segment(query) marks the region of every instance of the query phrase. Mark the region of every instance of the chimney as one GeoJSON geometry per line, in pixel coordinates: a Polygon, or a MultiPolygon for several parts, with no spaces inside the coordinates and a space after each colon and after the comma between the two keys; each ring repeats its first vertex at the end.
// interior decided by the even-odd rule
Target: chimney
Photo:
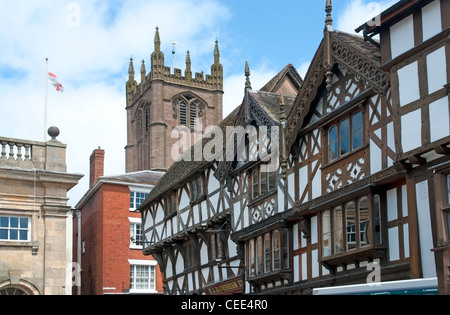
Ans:
{"type": "Polygon", "coordinates": [[[90,159],[90,188],[92,188],[98,180],[100,176],[101,177],[104,176],[104,161],[105,151],[103,150],[100,147],[92,152],[90,159]]]}

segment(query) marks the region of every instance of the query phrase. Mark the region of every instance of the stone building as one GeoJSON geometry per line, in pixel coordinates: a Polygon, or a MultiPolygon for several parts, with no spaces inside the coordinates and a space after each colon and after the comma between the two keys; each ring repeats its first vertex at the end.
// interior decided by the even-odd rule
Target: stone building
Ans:
{"type": "Polygon", "coordinates": [[[186,56],[186,68],[183,76],[181,69],[175,69],[171,74],[171,68],[165,65],[165,56],[161,50],[160,29],[156,28],[154,43],[154,51],[151,55],[151,72],[147,74],[144,60],[142,61],[139,85],[135,80],[135,74],[133,60],[130,60],[129,69],[129,79],[126,84],[127,104],[127,128],[128,142],[126,148],[126,173],[147,170],[165,171],[172,165],[173,161],[171,150],[178,138],[172,136],[173,129],[180,126],[186,127],[190,130],[200,129],[216,125],[222,120],[223,110],[223,67],[220,63],[220,57],[219,46],[217,40],[214,49],[214,63],[211,67],[211,74],[205,76],[203,72],[193,74],[191,67],[191,60],[189,50],[186,56]]]}
{"type": "Polygon", "coordinates": [[[76,185],[83,176],[67,173],[66,160],[66,145],[60,142],[56,138],[59,134],[59,129],[53,127],[48,130],[52,139],[47,142],[39,142],[1,137],[0,176],[0,295],[71,295],[73,279],[72,270],[77,267],[72,265],[72,212],[68,202],[67,192],[76,185]]]}

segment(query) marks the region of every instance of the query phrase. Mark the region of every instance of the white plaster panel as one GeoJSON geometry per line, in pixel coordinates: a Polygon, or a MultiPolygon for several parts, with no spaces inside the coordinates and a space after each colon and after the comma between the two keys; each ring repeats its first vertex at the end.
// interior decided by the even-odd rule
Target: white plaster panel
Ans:
{"type": "Polygon", "coordinates": [[[416,193],[417,211],[419,227],[419,238],[420,248],[423,276],[426,278],[436,277],[436,270],[435,266],[434,253],[430,250],[434,248],[431,228],[430,207],[428,184],[427,180],[416,184],[416,193]]]}
{"type": "Polygon", "coordinates": [[[165,272],[166,278],[169,278],[173,276],[172,263],[172,259],[169,257],[167,260],[167,264],[165,272]]]}
{"type": "Polygon", "coordinates": [[[307,262],[307,254],[305,253],[304,252],[301,256],[302,264],[302,280],[306,280],[308,279],[307,274],[308,274],[307,267],[308,267],[307,262]]]}
{"type": "Polygon", "coordinates": [[[233,257],[237,255],[237,247],[236,243],[231,240],[231,239],[232,238],[228,239],[228,245],[229,257],[233,257]]]}
{"type": "MultiPolygon", "coordinates": [[[[303,166],[305,167],[300,168],[299,173],[299,197],[300,199],[303,195],[305,191],[306,187],[308,183],[308,166],[303,166]]],[[[309,197],[306,193],[305,202],[309,201],[309,197]]]]}
{"type": "MultiPolygon", "coordinates": [[[[312,184],[312,198],[314,199],[320,197],[322,194],[322,183],[321,176],[322,178],[321,172],[322,174],[321,170],[320,165],[313,179],[312,184]]],[[[318,162],[319,161],[314,161],[312,164],[312,165],[313,170],[318,162]]]]}
{"type": "Polygon", "coordinates": [[[408,202],[407,191],[407,187],[408,186],[404,185],[401,187],[402,199],[402,213],[403,217],[407,217],[408,215],[408,202]]]}
{"type": "Polygon", "coordinates": [[[390,149],[394,152],[396,152],[395,139],[394,126],[392,122],[387,124],[387,144],[390,149]]]}
{"type": "Polygon", "coordinates": [[[394,227],[389,229],[388,229],[389,249],[389,260],[392,261],[398,260],[400,258],[398,233],[398,227],[394,227]]]}
{"type": "Polygon", "coordinates": [[[205,280],[206,281],[208,281],[209,273],[209,268],[207,267],[208,268],[204,268],[201,270],[202,276],[205,280]]]}
{"type": "Polygon", "coordinates": [[[299,233],[298,228],[298,224],[295,224],[292,229],[293,237],[293,249],[294,251],[298,249],[299,249],[298,237],[299,233]]]}
{"type": "Polygon", "coordinates": [[[161,206],[159,205],[161,204],[158,204],[156,212],[155,220],[155,224],[158,224],[164,220],[164,212],[161,206]]]}
{"type": "Polygon", "coordinates": [[[414,62],[398,70],[400,103],[400,106],[404,106],[410,103],[419,99],[420,97],[419,85],[418,64],[417,62],[414,62]]]}
{"type": "Polygon", "coordinates": [[[204,243],[202,243],[200,251],[200,255],[201,265],[204,265],[208,263],[208,252],[207,245],[204,243]]]}
{"type": "Polygon", "coordinates": [[[382,154],[381,150],[371,139],[370,144],[370,158],[371,174],[374,174],[382,170],[382,162],[381,160],[382,154]]]}
{"type": "Polygon", "coordinates": [[[208,189],[208,193],[212,193],[219,189],[220,187],[220,183],[216,178],[216,177],[211,174],[210,178],[209,176],[208,189]]]}
{"type": "Polygon", "coordinates": [[[404,224],[403,227],[404,248],[404,252],[405,258],[408,258],[410,256],[409,243],[409,224],[404,224]]]}
{"type": "Polygon", "coordinates": [[[312,277],[315,278],[319,276],[319,272],[320,264],[318,260],[318,251],[316,248],[314,251],[313,249],[311,253],[312,257],[312,277]]]}
{"type": "Polygon", "coordinates": [[[300,280],[299,260],[301,258],[298,256],[294,256],[293,259],[293,264],[294,264],[293,268],[294,282],[299,282],[300,280]]]}
{"type": "Polygon", "coordinates": [[[397,23],[390,28],[391,46],[391,52],[392,58],[395,58],[401,54],[413,48],[414,46],[414,34],[413,15],[410,15],[401,21],[397,23]]]}
{"type": "Polygon", "coordinates": [[[313,216],[315,217],[311,217],[311,243],[314,244],[318,243],[318,227],[317,223],[318,219],[317,216],[313,216]]]}
{"type": "Polygon", "coordinates": [[[287,181],[288,187],[288,193],[290,197],[294,200],[295,200],[295,177],[293,172],[292,174],[288,175],[287,181]]]}
{"type": "Polygon", "coordinates": [[[285,207],[285,198],[284,191],[282,189],[278,188],[277,191],[278,208],[278,212],[284,212],[286,210],[285,207]]]}
{"type": "Polygon", "coordinates": [[[440,0],[436,0],[422,8],[422,18],[423,38],[423,42],[430,38],[436,35],[442,31],[442,22],[440,4],[440,0]]]}
{"type": "Polygon", "coordinates": [[[177,275],[183,273],[184,269],[184,260],[181,254],[178,254],[176,262],[175,270],[177,275]]]}
{"type": "Polygon", "coordinates": [[[408,152],[419,147],[421,147],[422,143],[422,139],[421,128],[422,124],[421,115],[421,110],[418,109],[405,115],[401,117],[402,129],[402,145],[404,153],[408,152]]]}
{"type": "Polygon", "coordinates": [[[450,127],[449,98],[445,97],[441,99],[434,102],[429,105],[430,117],[430,122],[431,142],[436,141],[448,136],[450,133],[450,127]]]}
{"type": "MultiPolygon", "coordinates": [[[[213,195],[209,198],[211,204],[213,208],[213,213],[217,213],[215,212],[218,211],[218,207],[219,193],[217,193],[213,195]]],[[[207,217],[205,216],[203,216],[203,220],[207,219],[207,217]]]]}
{"type": "Polygon", "coordinates": [[[189,207],[190,203],[190,199],[185,189],[182,189],[182,194],[180,202],[179,209],[183,209],[187,207],[189,207]]]}
{"type": "Polygon", "coordinates": [[[447,73],[446,69],[447,69],[446,61],[445,46],[444,46],[429,54],[426,59],[427,65],[427,69],[428,89],[429,89],[428,93],[431,94],[443,88],[447,83],[447,73]]]}
{"type": "Polygon", "coordinates": [[[214,279],[215,283],[219,282],[220,278],[219,272],[219,268],[218,266],[214,266],[213,269],[214,279]]]}
{"type": "Polygon", "coordinates": [[[237,203],[234,203],[233,211],[234,221],[234,225],[235,229],[239,230],[242,229],[241,223],[240,220],[240,202],[235,202],[237,203]]]}
{"type": "Polygon", "coordinates": [[[398,218],[397,205],[397,191],[396,189],[392,189],[392,190],[387,191],[387,206],[388,222],[395,220],[398,218]]]}

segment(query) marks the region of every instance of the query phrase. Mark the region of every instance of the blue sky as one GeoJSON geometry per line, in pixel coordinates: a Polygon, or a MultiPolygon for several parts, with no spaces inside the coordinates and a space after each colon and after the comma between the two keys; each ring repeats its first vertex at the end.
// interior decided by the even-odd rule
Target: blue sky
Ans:
{"type": "MultiPolygon", "coordinates": [[[[85,0],[73,1],[51,0],[0,1],[0,136],[40,141],[44,140],[45,58],[49,58],[49,70],[56,74],[65,88],[64,94],[58,93],[50,86],[48,100],[48,126],[57,125],[61,131],[59,140],[68,145],[67,154],[68,172],[85,175],[78,186],[69,193],[70,205],[74,206],[88,189],[89,156],[98,145],[106,150],[105,175],[124,174],[126,135],[125,88],[129,58],[133,55],[138,82],[141,59],[145,59],[148,71],[156,25],[159,29],[167,67],[172,65],[172,42],[176,41],[175,67],[184,70],[186,51],[190,51],[193,72],[209,73],[213,61],[214,42],[218,39],[225,78],[224,113],[229,114],[242,100],[245,81],[244,70],[246,59],[250,64],[252,87],[258,90],[287,64],[293,64],[303,77],[322,38],[325,18],[325,0],[146,0],[85,0]]],[[[333,0],[334,27],[348,33],[397,1],[333,0]]]]}

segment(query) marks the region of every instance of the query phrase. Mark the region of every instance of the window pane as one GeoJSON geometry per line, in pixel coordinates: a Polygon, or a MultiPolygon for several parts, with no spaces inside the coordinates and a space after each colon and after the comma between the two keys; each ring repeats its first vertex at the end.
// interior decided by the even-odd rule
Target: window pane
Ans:
{"type": "Polygon", "coordinates": [[[276,186],[276,174],[275,172],[271,172],[270,174],[269,172],[269,190],[273,190],[276,186]]]}
{"type": "Polygon", "coordinates": [[[330,129],[329,134],[329,149],[328,156],[330,161],[332,161],[338,158],[338,141],[337,128],[338,127],[334,126],[330,129]]]}
{"type": "Polygon", "coordinates": [[[135,200],[134,195],[135,193],[134,192],[130,192],[130,209],[135,209],[135,205],[134,200],[135,200]]]}
{"type": "Polygon", "coordinates": [[[13,228],[18,228],[19,226],[19,219],[17,218],[11,217],[10,220],[10,227],[13,228]]]}
{"type": "Polygon", "coordinates": [[[256,245],[256,250],[257,268],[257,274],[262,274],[263,272],[263,252],[262,254],[263,248],[263,242],[262,237],[258,237],[256,245]]]}
{"type": "Polygon", "coordinates": [[[363,130],[362,117],[362,113],[360,112],[353,116],[353,150],[354,150],[362,146],[363,142],[363,130]]]}
{"type": "Polygon", "coordinates": [[[19,240],[18,237],[18,230],[10,230],[10,240],[19,240]]]}
{"type": "Polygon", "coordinates": [[[267,193],[267,177],[268,173],[262,172],[261,173],[261,182],[260,186],[261,188],[260,193],[263,194],[267,193]]]}
{"type": "Polygon", "coordinates": [[[346,232],[347,238],[346,236],[347,244],[347,250],[351,250],[356,248],[356,219],[355,204],[352,202],[346,206],[346,232]]]}
{"type": "Polygon", "coordinates": [[[258,170],[254,170],[256,171],[253,171],[252,179],[253,183],[253,198],[257,198],[259,195],[259,174],[258,170]]]}
{"type": "Polygon", "coordinates": [[[339,253],[344,251],[344,239],[343,218],[343,212],[341,207],[338,207],[334,209],[334,254],[339,253]]]}
{"type": "Polygon", "coordinates": [[[375,227],[375,240],[376,244],[380,244],[382,243],[381,224],[381,216],[380,199],[379,195],[375,195],[374,200],[374,207],[375,227]]]}
{"type": "Polygon", "coordinates": [[[287,229],[284,229],[283,232],[283,244],[282,242],[283,248],[283,267],[284,269],[288,269],[289,267],[289,234],[287,229]]]}
{"type": "Polygon", "coordinates": [[[369,201],[367,197],[364,197],[360,200],[359,205],[359,211],[360,233],[360,246],[363,247],[369,245],[370,245],[369,232],[370,222],[369,205],[369,201]]]}
{"type": "Polygon", "coordinates": [[[8,240],[8,230],[6,229],[0,229],[0,240],[8,240]]]}
{"type": "Polygon", "coordinates": [[[350,152],[350,125],[349,120],[344,120],[341,124],[341,130],[340,128],[341,135],[340,142],[341,146],[340,147],[341,151],[340,151],[342,156],[350,152]]]}
{"type": "Polygon", "coordinates": [[[19,222],[21,230],[22,229],[27,229],[28,227],[28,218],[20,218],[19,222]]]}
{"type": "Polygon", "coordinates": [[[330,215],[330,211],[328,210],[323,213],[322,218],[322,232],[323,230],[322,237],[322,244],[323,244],[322,248],[323,252],[323,256],[330,256],[331,254],[331,237],[330,232],[331,228],[330,215]]]}
{"type": "Polygon", "coordinates": [[[264,243],[264,252],[265,268],[265,272],[271,272],[271,263],[272,265],[271,256],[271,238],[270,234],[266,234],[265,236],[264,243]]]}
{"type": "Polygon", "coordinates": [[[28,241],[28,231],[26,230],[22,230],[18,233],[20,233],[20,239],[18,240],[23,241],[28,241]]]}
{"type": "Polygon", "coordinates": [[[9,227],[9,218],[7,217],[0,217],[0,227],[9,227]]]}
{"type": "Polygon", "coordinates": [[[275,270],[279,270],[280,268],[280,236],[278,231],[274,231],[273,236],[273,269],[275,270]]]}
{"type": "Polygon", "coordinates": [[[256,274],[255,259],[255,251],[254,240],[250,240],[249,245],[249,270],[250,276],[254,276],[256,274]]]}

